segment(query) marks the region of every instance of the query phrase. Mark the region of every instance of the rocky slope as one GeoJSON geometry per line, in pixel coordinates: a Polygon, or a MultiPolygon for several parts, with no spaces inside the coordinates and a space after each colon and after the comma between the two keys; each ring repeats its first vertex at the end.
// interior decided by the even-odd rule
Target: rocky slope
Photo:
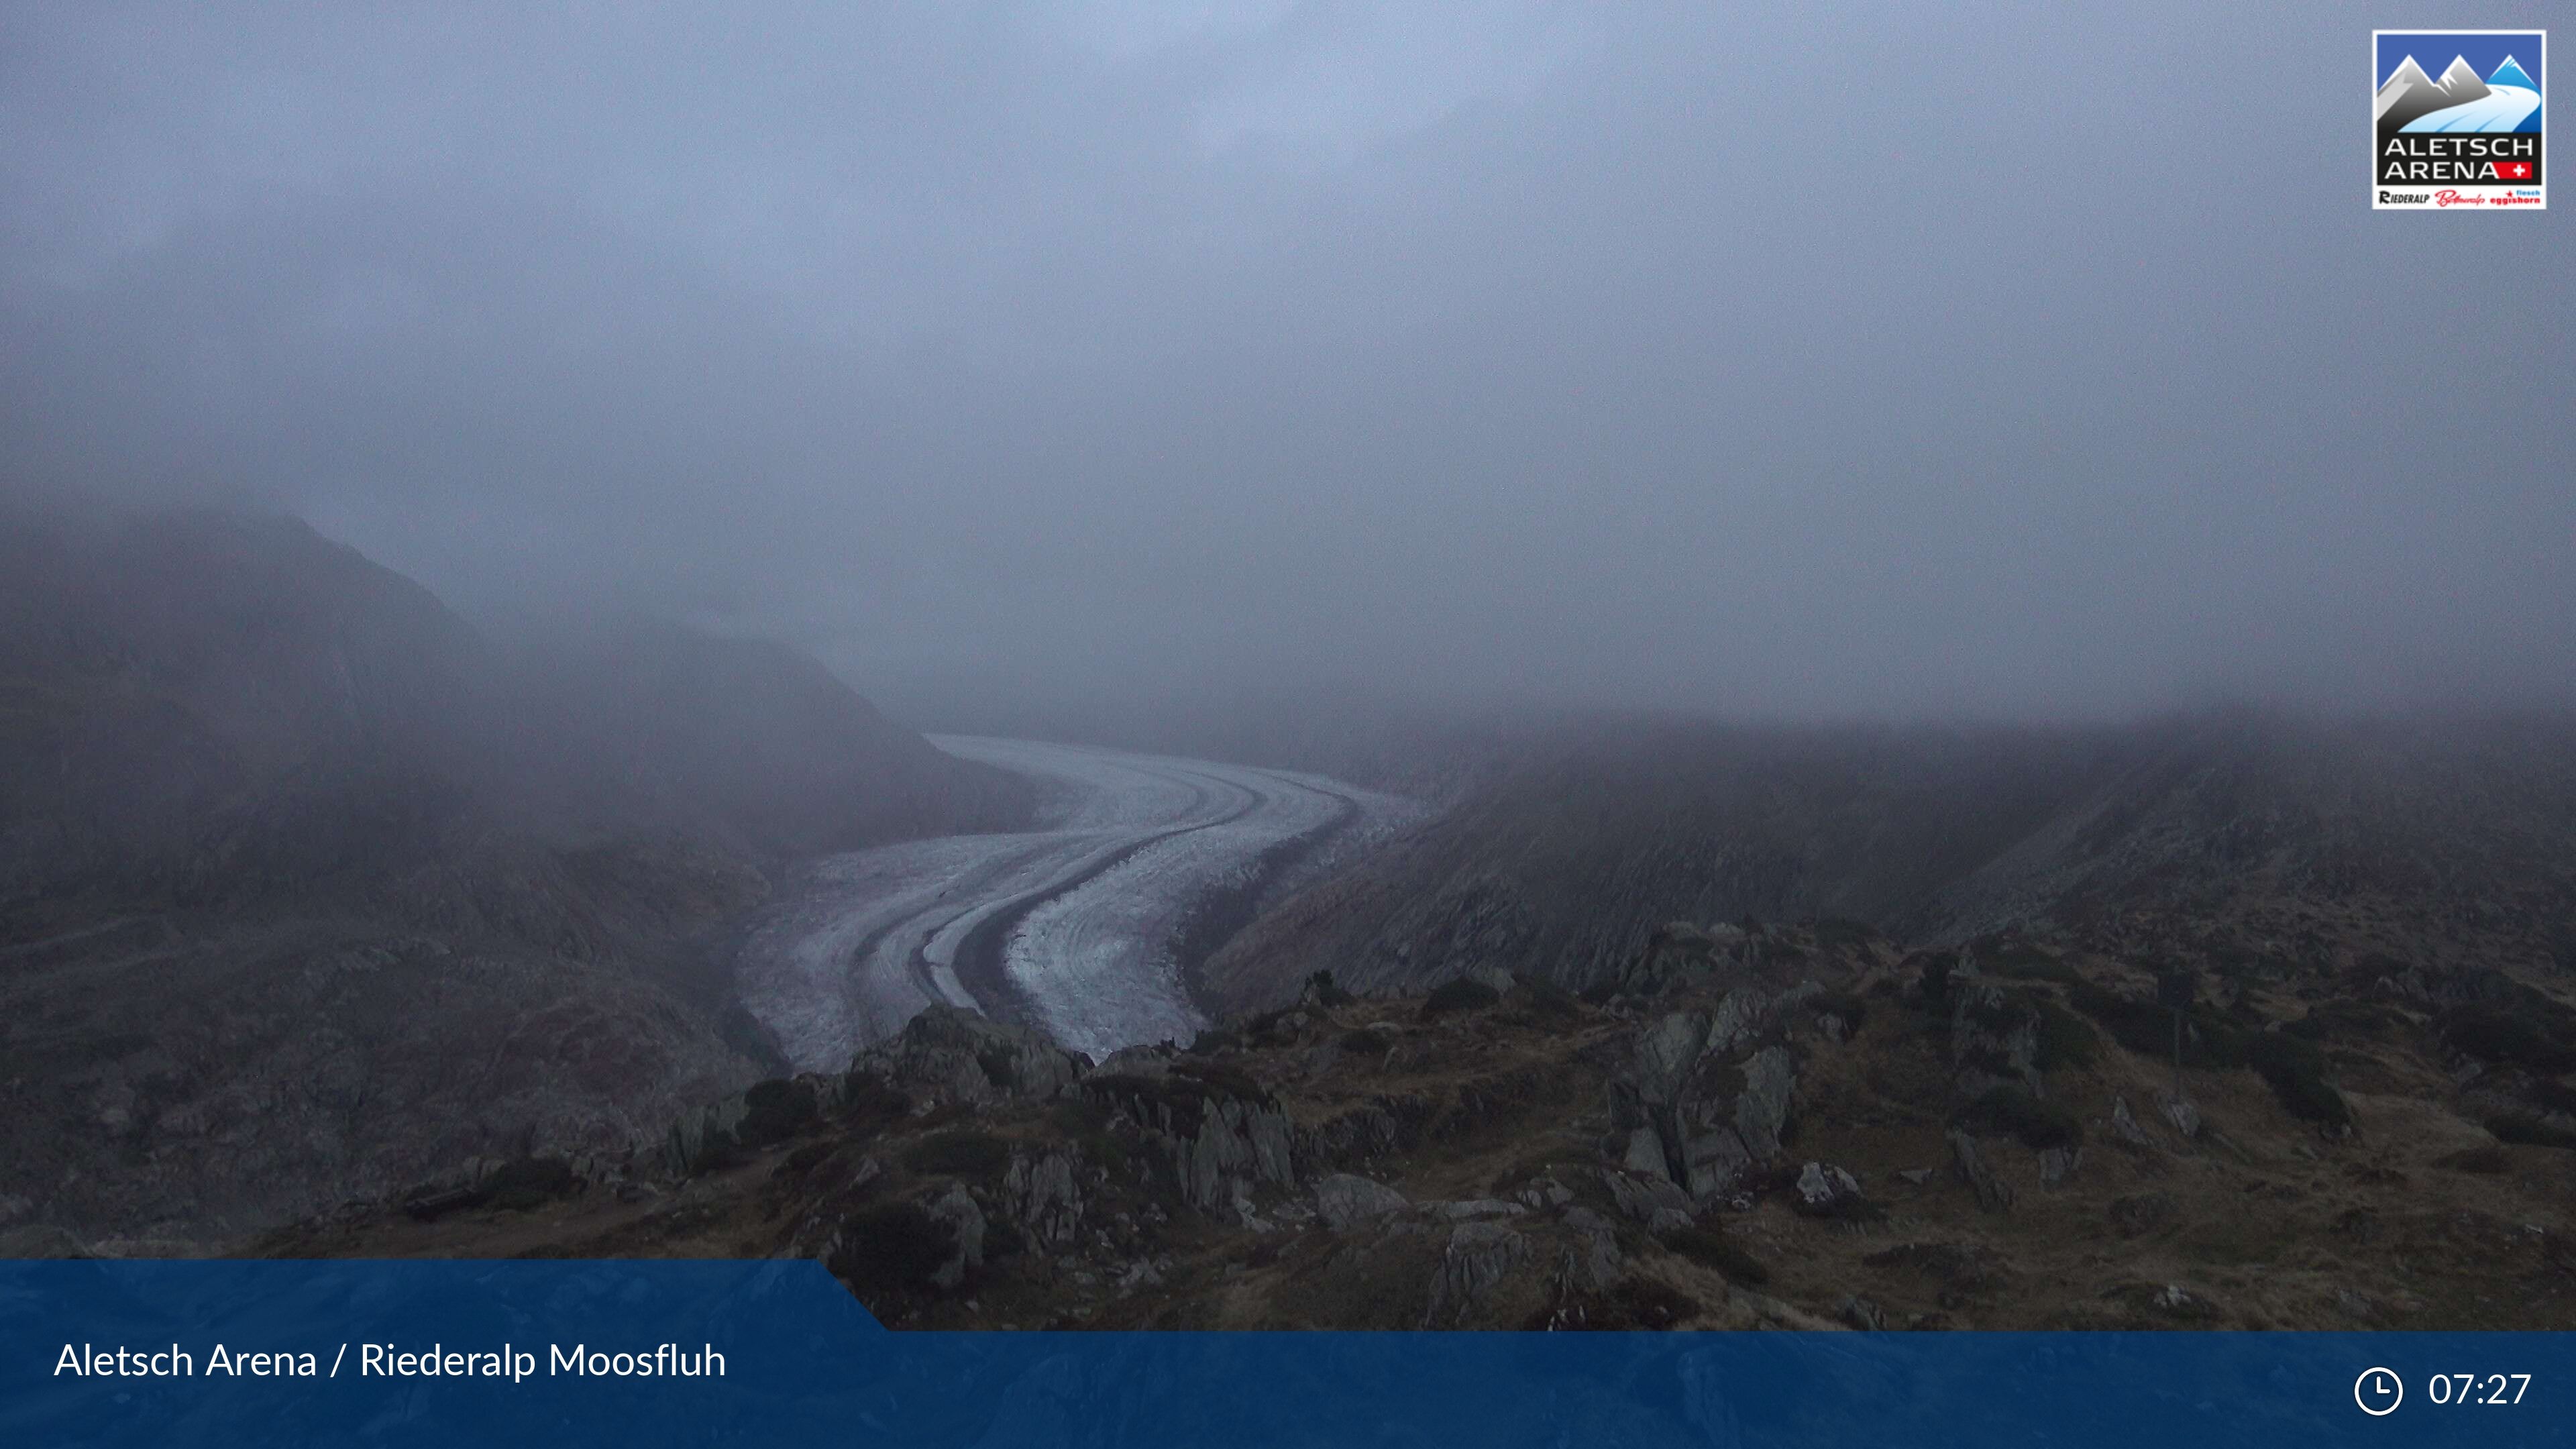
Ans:
{"type": "Polygon", "coordinates": [[[2564,991],[2515,968],[2398,966],[2342,947],[2319,968],[2206,980],[2188,1024],[2179,1097],[2151,984],[2161,948],[2109,955],[2057,938],[1988,936],[1960,952],[1904,952],[1871,932],[1830,923],[1798,928],[1668,927],[1582,997],[1493,973],[1457,978],[1426,996],[1352,997],[1319,979],[1299,1004],[1231,1021],[1187,1048],[1129,1049],[1095,1065],[1022,1030],[935,1010],[843,1072],[776,1080],[681,1118],[658,1143],[613,1158],[491,1160],[399,1198],[318,1217],[256,1245],[280,1255],[816,1256],[891,1325],[927,1327],[2576,1327],[2575,1144],[2564,991]]]}
{"type": "Polygon", "coordinates": [[[1018,783],[893,727],[814,663],[776,647],[633,623],[542,646],[497,644],[416,585],[286,519],[206,513],[123,516],[18,513],[0,516],[0,1232],[30,1226],[198,1242],[396,1186],[476,1152],[611,1146],[760,1075],[770,1059],[712,962],[712,939],[768,893],[771,872],[799,854],[918,833],[1009,824],[1027,805],[1018,783]]]}
{"type": "Polygon", "coordinates": [[[2303,953],[2315,919],[2373,920],[2381,952],[2437,964],[2485,954],[2576,969],[2576,722],[2563,717],[2335,724],[2247,713],[2223,713],[2146,725],[2055,730],[1758,729],[1686,724],[1588,727],[1528,749],[1430,825],[1264,917],[1206,965],[1207,994],[1230,1010],[1275,1004],[1316,968],[1361,986],[1419,990],[1458,971],[1501,965],[1579,989],[1618,968],[1666,919],[1853,917],[1919,942],[1951,945],[2014,924],[2064,930],[2091,945],[2116,950],[2141,916],[2169,935],[2196,921],[2215,952],[2303,953]]]}

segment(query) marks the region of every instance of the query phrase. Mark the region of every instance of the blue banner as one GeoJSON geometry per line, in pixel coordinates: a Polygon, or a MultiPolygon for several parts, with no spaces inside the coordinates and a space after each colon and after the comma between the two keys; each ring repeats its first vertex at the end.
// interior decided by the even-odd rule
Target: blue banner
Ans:
{"type": "Polygon", "coordinates": [[[0,1263],[0,1445],[547,1445],[890,1444],[931,1446],[1608,1445],[2128,1446],[2505,1445],[2567,1442],[2576,1339],[2556,1334],[2042,1334],[888,1333],[813,1262],[125,1262],[0,1263]]]}

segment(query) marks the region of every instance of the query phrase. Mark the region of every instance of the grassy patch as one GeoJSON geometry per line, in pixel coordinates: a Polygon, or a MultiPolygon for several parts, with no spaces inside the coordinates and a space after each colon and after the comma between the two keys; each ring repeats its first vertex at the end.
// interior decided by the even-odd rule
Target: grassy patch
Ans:
{"type": "Polygon", "coordinates": [[[2480,1175],[2502,1175],[2511,1172],[2511,1158],[2501,1146],[2485,1145],[2454,1152],[2434,1160],[2433,1166],[2449,1171],[2480,1175]]]}
{"type": "Polygon", "coordinates": [[[1425,1018],[1463,1011],[1481,1010],[1497,1005],[1501,995],[1493,988],[1481,982],[1462,977],[1444,983],[1433,990],[1425,1000],[1421,1013],[1425,1018]]]}
{"type": "Polygon", "coordinates": [[[1294,1035],[1285,1023],[1291,1015],[1302,1015],[1302,1009],[1294,1006],[1271,1009],[1255,1014],[1243,1022],[1240,1029],[1242,1040],[1247,1046],[1268,1047],[1293,1043],[1294,1035]]]}
{"type": "Polygon", "coordinates": [[[1047,1119],[1084,1159],[1123,1176],[1135,1163],[1135,1145],[1112,1129],[1114,1114],[1106,1104],[1093,1098],[1068,1095],[1049,1104],[1047,1119]]]}
{"type": "Polygon", "coordinates": [[[1702,1306],[1686,1294],[1660,1281],[1630,1276],[1605,1294],[1581,1294],[1535,1313],[1523,1326],[1532,1331],[1620,1331],[1672,1329],[1701,1313],[1702,1306]]]}
{"type": "Polygon", "coordinates": [[[2023,1087],[2008,1084],[1994,1087],[1952,1116],[1952,1124],[1973,1134],[2010,1136],[2035,1149],[2077,1146],[2082,1141],[2082,1124],[2075,1114],[2064,1106],[2038,1098],[2023,1087]]]}
{"type": "Polygon", "coordinates": [[[2075,1070],[2093,1067],[2099,1059],[2101,1040],[2099,1033],[2085,1020],[2054,1000],[2043,996],[2033,1001],[2039,1024],[2035,1065],[2042,1071],[2075,1070]]]}
{"type": "Polygon", "coordinates": [[[997,1180],[1007,1168],[1010,1156],[1010,1145],[992,1134],[972,1131],[948,1131],[924,1138],[904,1148],[901,1160],[912,1172],[933,1176],[949,1176],[984,1181],[997,1180]]]}
{"type": "Polygon", "coordinates": [[[1713,1227],[1695,1224],[1671,1231],[1662,1240],[1665,1247],[1684,1258],[1719,1272],[1731,1282],[1750,1287],[1766,1284],[1770,1277],[1768,1269],[1732,1239],[1713,1227]]]}
{"type": "Polygon", "coordinates": [[[2282,1033],[2249,1033],[2246,1039],[2249,1062],[2286,1109],[2299,1119],[2327,1126],[2346,1126],[2351,1120],[2349,1108],[2339,1092],[2323,1080],[2324,1056],[2312,1042],[2282,1033]]]}
{"type": "Polygon", "coordinates": [[[1171,1079],[1198,1084],[1206,1094],[1229,1096],[1266,1106],[1276,1105],[1272,1095],[1257,1080],[1238,1068],[1214,1062],[1179,1062],[1171,1067],[1171,1079]]]}
{"type": "MultiPolygon", "coordinates": [[[[2079,980],[2066,988],[2069,1001],[2076,1009],[2100,1025],[2122,1047],[2144,1056],[2169,1060],[2173,1048],[2171,1011],[2151,1001],[2132,1000],[2091,982],[2079,980]]],[[[2245,1032],[2205,1006],[2191,1011],[2183,1048],[2184,1065],[2206,1069],[2230,1069],[2248,1065],[2245,1032]]]]}

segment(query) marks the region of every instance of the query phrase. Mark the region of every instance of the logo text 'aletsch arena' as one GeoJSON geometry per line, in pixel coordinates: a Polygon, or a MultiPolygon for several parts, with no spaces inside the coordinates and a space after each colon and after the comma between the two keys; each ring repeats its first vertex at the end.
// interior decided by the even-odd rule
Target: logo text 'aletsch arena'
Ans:
{"type": "Polygon", "coordinates": [[[2543,130],[2545,111],[2545,31],[2374,31],[2373,163],[2372,204],[2377,209],[2500,211],[2545,209],[2543,130]]]}

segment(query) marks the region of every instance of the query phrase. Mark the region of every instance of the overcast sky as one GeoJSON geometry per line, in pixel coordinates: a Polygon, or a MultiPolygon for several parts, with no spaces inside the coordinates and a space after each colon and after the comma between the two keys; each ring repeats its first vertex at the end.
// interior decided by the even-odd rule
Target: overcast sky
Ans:
{"type": "Polygon", "coordinates": [[[2566,699],[2576,684],[2576,197],[2544,216],[2373,214],[2366,207],[2370,26],[2414,21],[2334,4],[1708,6],[1208,4],[371,5],[9,3],[0,15],[0,476],[31,483],[283,505],[472,609],[613,599],[791,637],[889,690],[931,674],[1182,689],[1327,679],[1768,715],[2087,714],[2240,697],[2374,705],[2437,695],[2566,699]]]}

